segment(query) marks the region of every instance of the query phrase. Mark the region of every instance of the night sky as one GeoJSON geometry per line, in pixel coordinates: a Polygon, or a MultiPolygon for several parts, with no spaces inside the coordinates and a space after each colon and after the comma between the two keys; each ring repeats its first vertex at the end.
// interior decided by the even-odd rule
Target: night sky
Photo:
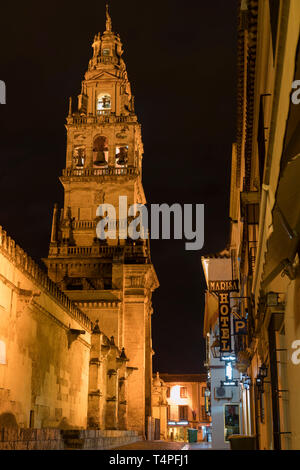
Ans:
{"type": "MultiPolygon", "coordinates": [[[[185,241],[151,241],[152,258],[161,286],[153,295],[153,325],[154,371],[174,373],[198,373],[203,371],[204,345],[202,334],[205,283],[201,265],[201,256],[224,249],[229,238],[229,220],[228,216],[231,145],[235,138],[236,118],[236,0],[202,0],[191,2],[174,0],[152,1],[131,0],[127,1],[109,1],[114,32],[120,33],[124,49],[124,57],[135,100],[136,112],[141,123],[144,144],[143,183],[148,203],[205,204],[205,245],[202,251],[185,251],[185,241]]],[[[7,83],[7,104],[0,107],[0,146],[1,164],[0,187],[0,225],[37,261],[48,253],[53,206],[55,202],[63,204],[63,190],[58,178],[65,165],[66,130],[64,126],[68,108],[68,96],[76,97],[80,92],[81,82],[92,54],[91,43],[96,32],[103,32],[105,24],[105,0],[79,2],[5,2],[1,7],[1,42],[0,79],[7,83]]]]}

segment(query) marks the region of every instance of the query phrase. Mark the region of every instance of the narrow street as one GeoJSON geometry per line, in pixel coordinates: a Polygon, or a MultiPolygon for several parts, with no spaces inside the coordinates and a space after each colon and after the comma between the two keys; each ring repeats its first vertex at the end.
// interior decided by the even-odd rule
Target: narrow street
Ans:
{"type": "Polygon", "coordinates": [[[112,449],[113,450],[139,450],[137,451],[144,450],[160,450],[158,451],[164,450],[168,451],[179,450],[211,450],[211,444],[206,442],[190,443],[192,444],[181,442],[159,441],[138,441],[138,442],[112,449]]]}

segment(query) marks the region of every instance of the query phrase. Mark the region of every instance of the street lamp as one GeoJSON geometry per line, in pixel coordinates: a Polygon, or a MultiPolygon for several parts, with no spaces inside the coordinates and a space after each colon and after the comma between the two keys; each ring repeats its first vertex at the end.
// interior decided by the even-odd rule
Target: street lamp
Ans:
{"type": "Polygon", "coordinates": [[[268,373],[268,368],[265,364],[261,364],[263,365],[259,367],[259,376],[263,379],[265,379],[267,377],[268,373]]]}

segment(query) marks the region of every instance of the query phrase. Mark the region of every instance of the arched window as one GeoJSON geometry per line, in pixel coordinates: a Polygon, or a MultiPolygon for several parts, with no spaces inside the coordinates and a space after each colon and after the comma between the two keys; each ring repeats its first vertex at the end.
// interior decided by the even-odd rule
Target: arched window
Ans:
{"type": "Polygon", "coordinates": [[[106,166],[108,163],[108,139],[104,136],[98,136],[94,139],[93,146],[93,166],[96,167],[106,166]]]}
{"type": "Polygon", "coordinates": [[[124,167],[128,162],[128,146],[117,146],[116,148],[115,161],[116,167],[124,167]]]}
{"type": "Polygon", "coordinates": [[[106,115],[110,113],[111,109],[111,95],[107,93],[102,93],[98,95],[97,100],[97,115],[106,115]]]}
{"type": "Polygon", "coordinates": [[[75,167],[78,168],[82,168],[84,167],[85,159],[85,147],[83,146],[77,146],[74,148],[73,157],[73,162],[75,167]]]}

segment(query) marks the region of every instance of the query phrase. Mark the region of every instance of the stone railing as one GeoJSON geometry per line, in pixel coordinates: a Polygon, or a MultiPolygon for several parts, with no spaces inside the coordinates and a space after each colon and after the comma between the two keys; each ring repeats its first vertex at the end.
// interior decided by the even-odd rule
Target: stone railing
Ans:
{"type": "Polygon", "coordinates": [[[128,262],[135,260],[144,264],[146,259],[150,259],[149,252],[147,245],[143,244],[139,244],[135,245],[115,246],[104,245],[104,246],[99,245],[91,246],[59,246],[59,245],[55,248],[55,252],[50,251],[49,255],[50,259],[53,255],[54,258],[61,257],[80,257],[78,258],[87,257],[95,257],[112,258],[115,256],[125,256],[125,260],[128,262]]]}
{"type": "Polygon", "coordinates": [[[97,225],[97,222],[89,220],[80,220],[76,221],[76,220],[72,222],[72,228],[75,229],[95,229],[97,225]]]}
{"type": "Polygon", "coordinates": [[[42,288],[59,302],[67,310],[70,315],[88,329],[92,330],[92,321],[79,309],[72,302],[34,261],[26,252],[15,243],[15,241],[8,236],[5,230],[0,225],[0,252],[10,260],[17,268],[26,273],[26,275],[32,279],[34,283],[42,288]]]}
{"type": "Polygon", "coordinates": [[[92,115],[84,116],[74,114],[74,115],[67,117],[67,124],[76,125],[99,124],[108,124],[113,123],[111,124],[126,123],[137,123],[137,118],[135,114],[120,116],[116,115],[112,113],[108,115],[106,114],[101,114],[96,116],[92,115]]]}
{"type": "Polygon", "coordinates": [[[81,169],[69,168],[63,170],[63,177],[80,176],[88,177],[93,176],[121,176],[125,175],[134,176],[139,174],[138,169],[132,167],[126,168],[104,167],[106,168],[85,168],[81,169]]]}
{"type": "Polygon", "coordinates": [[[67,247],[67,254],[70,255],[78,256],[82,257],[91,256],[108,256],[110,257],[119,252],[120,252],[120,248],[116,246],[100,246],[84,247],[80,246],[78,247],[67,247]]]}
{"type": "Polygon", "coordinates": [[[111,64],[115,65],[119,65],[120,61],[120,59],[116,56],[105,55],[101,56],[93,57],[89,62],[89,70],[93,70],[98,64],[111,65],[111,64]]]}

